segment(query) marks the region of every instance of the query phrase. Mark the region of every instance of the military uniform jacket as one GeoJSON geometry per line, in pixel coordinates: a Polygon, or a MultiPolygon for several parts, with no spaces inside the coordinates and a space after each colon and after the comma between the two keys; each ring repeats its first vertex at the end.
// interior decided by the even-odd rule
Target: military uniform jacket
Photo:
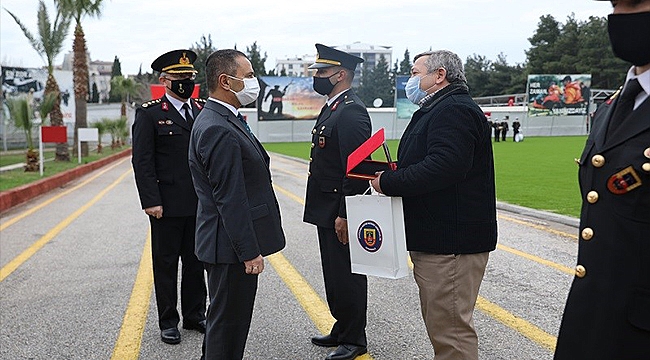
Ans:
{"type": "Polygon", "coordinates": [[[594,125],[579,162],[579,175],[580,189],[583,201],[580,220],[579,247],[576,272],[568,298],[559,334],[555,359],[650,359],[650,98],[648,98],[612,133],[605,135],[616,103],[601,106],[594,119],[594,125]]]}
{"type": "MultiPolygon", "coordinates": [[[[190,174],[187,156],[191,127],[164,95],[162,98],[144,103],[136,111],[135,120],[132,128],[133,144],[133,151],[132,162],[142,209],[163,205],[163,216],[194,216],[196,212],[197,199],[190,174]]],[[[201,110],[204,100],[192,100],[192,109],[195,119],[201,110]]]]}
{"type": "Polygon", "coordinates": [[[345,206],[345,196],[363,193],[369,186],[368,181],[350,179],[346,178],[347,156],[356,149],[371,136],[371,121],[364,104],[352,91],[348,90],[340,95],[331,105],[324,108],[318,118],[312,131],[312,139],[304,216],[303,221],[325,228],[333,228],[336,217],[347,218],[345,206]]]}
{"type": "Polygon", "coordinates": [[[190,142],[189,160],[190,168],[199,200],[196,225],[196,254],[200,261],[212,264],[234,264],[253,259],[260,255],[265,256],[281,250],[285,245],[285,238],[281,225],[280,210],[272,185],[269,156],[257,139],[245,129],[240,120],[224,106],[214,101],[208,101],[195,122],[190,142]]]}

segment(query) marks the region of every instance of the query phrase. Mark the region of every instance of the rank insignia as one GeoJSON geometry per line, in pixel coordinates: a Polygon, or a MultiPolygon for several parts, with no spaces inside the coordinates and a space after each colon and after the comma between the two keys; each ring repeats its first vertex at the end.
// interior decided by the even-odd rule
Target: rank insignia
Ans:
{"type": "Polygon", "coordinates": [[[640,178],[632,166],[630,166],[615,174],[610,177],[607,183],[607,188],[613,193],[618,195],[626,193],[642,185],[641,179],[640,178]]]}
{"type": "Polygon", "coordinates": [[[325,141],[325,137],[323,136],[319,136],[319,139],[318,144],[321,149],[325,147],[326,143],[325,141]]]}
{"type": "Polygon", "coordinates": [[[382,244],[383,240],[382,232],[380,227],[375,221],[367,220],[361,223],[357,231],[357,238],[362,248],[369,252],[373,253],[379,250],[382,244]]]}
{"type": "Polygon", "coordinates": [[[173,121],[168,119],[169,120],[167,120],[164,122],[168,125],[170,125],[174,122],[173,121]]]}
{"type": "Polygon", "coordinates": [[[169,110],[169,104],[167,102],[163,102],[161,105],[162,110],[167,111],[169,110]]]}
{"type": "Polygon", "coordinates": [[[331,111],[335,111],[336,110],[338,106],[341,101],[342,100],[340,100],[336,101],[333,105],[332,104],[331,111]]]}
{"type": "Polygon", "coordinates": [[[165,120],[159,120],[158,123],[160,125],[164,125],[165,124],[165,120]]]}

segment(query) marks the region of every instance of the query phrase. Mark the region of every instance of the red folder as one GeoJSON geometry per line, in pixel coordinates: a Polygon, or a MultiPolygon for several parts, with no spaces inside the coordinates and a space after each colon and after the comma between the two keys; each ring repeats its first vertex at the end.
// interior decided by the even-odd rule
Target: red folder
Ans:
{"type": "Polygon", "coordinates": [[[350,178],[370,180],[376,177],[375,173],[381,171],[396,170],[397,164],[391,160],[389,149],[385,142],[385,135],[384,128],[381,128],[360,146],[348,156],[346,173],[346,177],[350,178]],[[376,161],[370,159],[370,155],[380,147],[383,147],[387,161],[376,161]]]}

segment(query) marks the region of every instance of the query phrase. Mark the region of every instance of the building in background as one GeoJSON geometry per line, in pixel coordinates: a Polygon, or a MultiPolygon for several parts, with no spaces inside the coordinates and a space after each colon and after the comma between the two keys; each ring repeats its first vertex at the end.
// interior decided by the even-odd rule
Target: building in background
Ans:
{"type": "Polygon", "coordinates": [[[276,76],[299,77],[308,77],[313,76],[313,71],[308,70],[308,66],[314,63],[316,55],[304,55],[301,57],[296,57],[284,59],[276,59],[275,72],[276,76]]]}
{"type": "MultiPolygon", "coordinates": [[[[87,53],[89,76],[89,94],[92,90],[92,85],[96,84],[99,97],[99,103],[104,103],[108,102],[110,89],[110,84],[113,61],[90,60],[91,58],[89,53],[87,53]]],[[[61,67],[62,70],[67,70],[72,71],[73,65],[73,52],[68,52],[64,57],[61,67]]]]}

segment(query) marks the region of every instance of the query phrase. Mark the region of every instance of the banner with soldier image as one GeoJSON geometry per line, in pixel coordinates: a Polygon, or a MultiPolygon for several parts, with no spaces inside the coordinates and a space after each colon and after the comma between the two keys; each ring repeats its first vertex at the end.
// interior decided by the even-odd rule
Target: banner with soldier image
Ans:
{"type": "Polygon", "coordinates": [[[258,120],[262,121],[269,120],[312,120],[317,118],[321,109],[326,101],[326,96],[320,95],[313,90],[313,79],[310,77],[282,77],[264,76],[259,78],[260,88],[260,94],[257,100],[258,120]]]}
{"type": "Polygon", "coordinates": [[[591,74],[537,74],[528,76],[527,90],[528,100],[528,116],[555,116],[578,115],[584,116],[588,114],[589,102],[591,94],[591,74]]]}

